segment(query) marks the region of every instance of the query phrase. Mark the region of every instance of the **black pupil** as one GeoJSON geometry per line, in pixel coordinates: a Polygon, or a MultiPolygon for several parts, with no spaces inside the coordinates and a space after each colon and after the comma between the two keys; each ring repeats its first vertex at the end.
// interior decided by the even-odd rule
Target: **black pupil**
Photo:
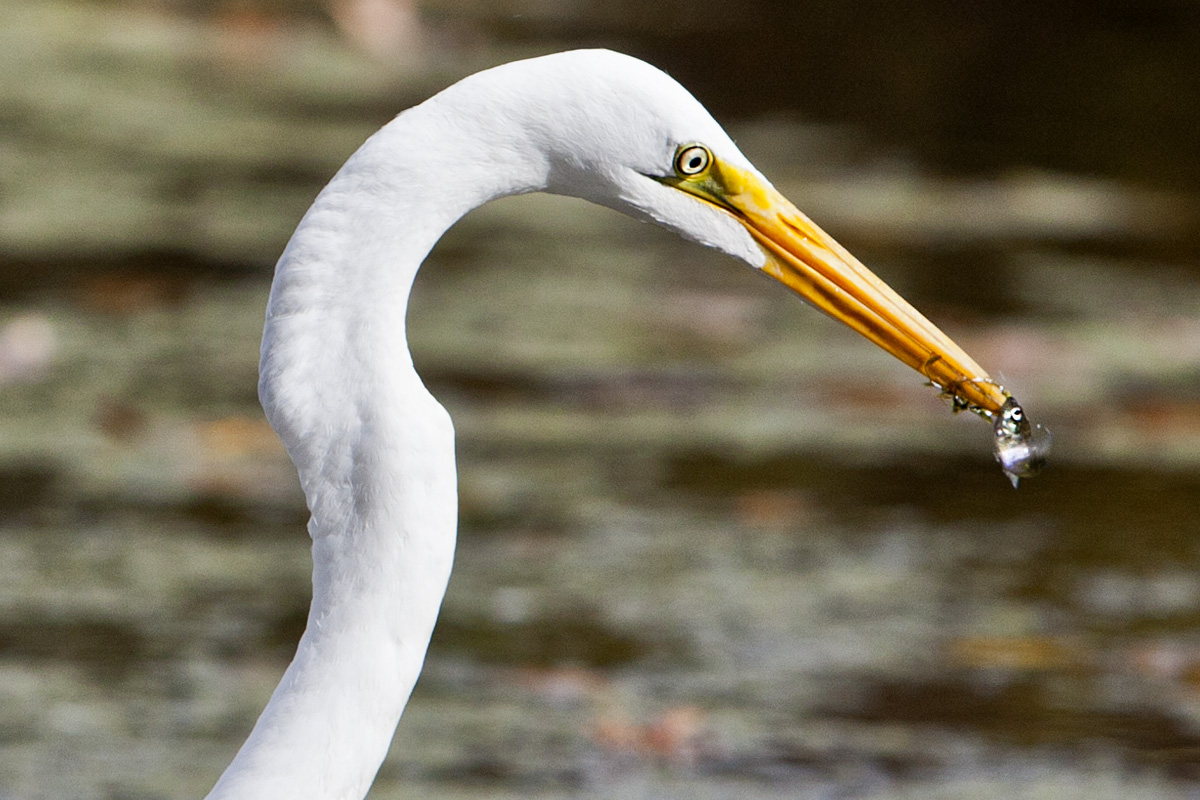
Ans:
{"type": "Polygon", "coordinates": [[[688,174],[693,174],[697,173],[703,169],[707,162],[706,154],[698,148],[683,152],[681,157],[679,170],[688,174]]]}

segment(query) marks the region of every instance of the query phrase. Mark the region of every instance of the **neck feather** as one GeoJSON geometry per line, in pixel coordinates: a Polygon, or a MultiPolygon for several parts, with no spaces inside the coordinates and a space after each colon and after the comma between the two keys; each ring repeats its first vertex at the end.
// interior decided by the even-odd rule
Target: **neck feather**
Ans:
{"type": "Polygon", "coordinates": [[[539,169],[521,142],[486,139],[488,109],[462,109],[463,96],[450,91],[401,115],[364,144],[323,191],[301,223],[277,265],[264,333],[259,397],[297,468],[312,515],[309,528],[313,541],[313,599],[306,628],[295,657],[249,737],[208,798],[356,799],[364,797],[387,751],[393,732],[418,676],[450,572],[457,515],[452,423],[425,389],[414,370],[405,339],[404,316],[413,279],[422,260],[446,228],[472,208],[496,196],[540,188],[539,169]],[[485,142],[500,159],[473,159],[485,142]]]}

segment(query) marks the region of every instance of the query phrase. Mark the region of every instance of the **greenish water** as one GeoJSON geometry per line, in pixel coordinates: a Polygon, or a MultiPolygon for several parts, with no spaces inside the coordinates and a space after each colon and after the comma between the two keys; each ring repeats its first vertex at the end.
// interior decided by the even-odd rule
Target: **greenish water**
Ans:
{"type": "MultiPolygon", "coordinates": [[[[842,129],[805,125],[788,116],[731,123],[741,147],[789,195],[1005,381],[1057,438],[1052,468],[1014,492],[992,460],[987,426],[951,411],[917,376],[737,264],[607,211],[557,197],[517,197],[480,209],[448,233],[419,277],[409,321],[416,364],[456,420],[461,483],[461,538],[454,574],[424,674],[372,796],[381,798],[1194,797],[1200,759],[1200,533],[1194,511],[1200,498],[1200,287],[1192,253],[1194,196],[1030,168],[983,179],[938,175],[842,129]]],[[[312,46],[248,66],[211,43],[213,20],[83,4],[8,3],[29,34],[8,36],[5,135],[6,190],[0,298],[0,799],[202,797],[245,736],[291,655],[305,620],[310,566],[302,495],[254,397],[258,340],[272,259],[316,188],[374,123],[457,68],[442,62],[389,82],[319,27],[287,32],[312,46]],[[67,88],[47,107],[13,70],[33,64],[67,88]],[[90,110],[101,123],[88,136],[54,119],[90,110]],[[191,128],[216,110],[211,140],[191,128]],[[184,52],[193,67],[153,72],[184,52]],[[77,89],[92,74],[97,98],[77,89]]],[[[502,58],[505,44],[471,57],[502,58]]]]}

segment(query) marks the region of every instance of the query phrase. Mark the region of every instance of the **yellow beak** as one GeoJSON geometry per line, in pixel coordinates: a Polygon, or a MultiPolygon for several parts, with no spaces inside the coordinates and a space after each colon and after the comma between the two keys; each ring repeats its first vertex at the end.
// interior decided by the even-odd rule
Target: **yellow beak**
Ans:
{"type": "Polygon", "coordinates": [[[747,229],[768,256],[763,271],[779,280],[815,307],[853,329],[916,370],[953,400],[956,409],[967,408],[991,417],[999,413],[1009,395],[968,354],[779,193],[755,175],[713,158],[706,171],[696,176],[668,178],[664,181],[735,216],[747,229]]]}

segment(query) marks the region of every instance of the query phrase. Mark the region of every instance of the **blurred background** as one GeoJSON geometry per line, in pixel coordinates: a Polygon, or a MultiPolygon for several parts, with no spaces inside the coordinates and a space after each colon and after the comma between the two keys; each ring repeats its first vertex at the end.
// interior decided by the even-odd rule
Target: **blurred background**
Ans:
{"type": "Polygon", "coordinates": [[[239,746],[292,654],[308,609],[310,563],[303,496],[255,397],[258,338],[274,260],[315,193],[365,137],[399,111],[470,72],[511,59],[580,46],[608,46],[651,60],[690,87],[779,188],[963,345],[1057,436],[1052,468],[1014,492],[992,460],[987,425],[956,415],[916,375],[737,263],[578,200],[533,196],[499,201],[472,214],[446,235],[420,275],[409,316],[414,359],[457,422],[462,504],[459,556],[428,663],[372,797],[837,798],[1200,798],[1200,95],[1200,5],[1182,0],[1134,3],[788,2],[505,0],[0,0],[0,799],[202,797],[239,746]]]}

